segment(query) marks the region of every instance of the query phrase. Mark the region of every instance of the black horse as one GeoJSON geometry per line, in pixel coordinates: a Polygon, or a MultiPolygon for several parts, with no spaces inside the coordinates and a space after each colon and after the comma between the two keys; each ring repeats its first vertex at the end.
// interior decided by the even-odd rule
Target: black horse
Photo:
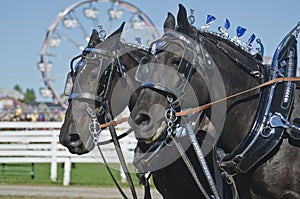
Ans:
{"type": "MultiPolygon", "coordinates": [[[[291,82],[286,83],[282,82],[251,91],[211,106],[202,107],[203,112],[198,113],[196,109],[189,112],[180,112],[184,109],[204,105],[224,97],[247,90],[277,77],[295,77],[296,59],[295,34],[296,30],[287,36],[281,46],[289,46],[283,49],[279,48],[274,57],[272,68],[264,66],[259,54],[253,56],[237,44],[217,34],[197,30],[188,23],[186,9],[180,4],[176,27],[174,17],[170,12],[164,24],[165,34],[152,44],[153,57],[146,57],[141,61],[135,77],[143,84],[131,98],[130,105],[131,114],[129,121],[139,142],[136,152],[135,165],[141,173],[152,171],[155,185],[164,198],[176,199],[191,198],[208,198],[213,195],[218,195],[222,198],[235,198],[237,193],[240,198],[259,198],[263,199],[284,198],[300,198],[299,163],[300,149],[292,145],[287,141],[292,137],[285,130],[289,128],[290,124],[286,119],[292,120],[300,116],[298,112],[292,110],[295,84],[291,82]],[[219,170],[227,183],[214,183],[206,180],[207,175],[198,159],[197,144],[191,146],[187,144],[194,141],[192,136],[188,139],[191,128],[195,133],[195,138],[205,152],[210,171],[217,171],[210,175],[217,180],[219,170]],[[235,182],[238,192],[227,193],[228,187],[235,182]],[[285,104],[275,99],[282,98],[282,91],[286,94],[285,104]],[[196,179],[200,180],[207,193],[203,192],[196,179]],[[280,62],[284,68],[277,68],[280,62]],[[186,150],[185,156],[181,149],[186,150]],[[216,194],[215,187],[220,191],[216,194]],[[185,116],[180,118],[180,113],[185,116]]],[[[300,108],[298,102],[295,102],[294,109],[300,108]]],[[[298,92],[294,96],[299,99],[298,92]]]]}
{"type": "Polygon", "coordinates": [[[111,34],[108,38],[103,41],[100,39],[97,31],[93,30],[89,43],[81,55],[75,58],[71,62],[71,72],[69,73],[65,89],[67,95],[69,95],[69,103],[64,122],[61,129],[59,138],[61,144],[67,147],[71,153],[78,154],[82,154],[87,153],[95,147],[94,140],[92,132],[99,132],[102,124],[106,122],[105,113],[106,115],[106,109],[110,109],[113,117],[119,114],[127,106],[127,102],[123,100],[129,91],[128,82],[126,82],[125,71],[135,67],[139,64],[140,59],[147,54],[147,50],[143,47],[132,44],[120,42],[121,34],[125,23],[123,23],[118,30],[111,34]],[[122,76],[122,83],[123,87],[118,94],[119,96],[111,103],[111,97],[114,86],[119,81],[122,76]],[[80,59],[73,70],[73,63],[80,58],[80,59]],[[115,103],[114,107],[110,106],[115,103]]]}

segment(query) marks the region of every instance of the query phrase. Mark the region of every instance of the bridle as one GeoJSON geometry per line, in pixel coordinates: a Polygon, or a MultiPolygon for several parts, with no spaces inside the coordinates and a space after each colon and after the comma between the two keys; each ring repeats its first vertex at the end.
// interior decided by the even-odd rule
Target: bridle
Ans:
{"type": "Polygon", "coordinates": [[[109,99],[110,91],[112,87],[112,82],[117,72],[120,76],[124,76],[126,72],[121,59],[119,50],[110,51],[99,48],[85,48],[82,55],[76,56],[70,63],[71,71],[68,75],[67,82],[65,88],[69,88],[68,92],[64,93],[68,95],[69,104],[73,100],[78,100],[84,103],[86,107],[86,110],[91,120],[89,127],[90,136],[92,136],[94,142],[97,146],[100,154],[111,177],[119,191],[124,198],[128,198],[120,186],[113,174],[108,164],[100,147],[102,145],[113,142],[121,165],[126,177],[128,183],[130,187],[133,198],[136,199],[137,197],[133,182],[123,155],[120,144],[118,140],[130,133],[132,129],[119,136],[118,137],[113,125],[105,126],[101,125],[98,121],[98,117],[104,117],[106,123],[112,124],[114,119],[110,108],[109,99]],[[87,63],[92,63],[93,67],[101,67],[103,70],[99,70],[96,79],[100,85],[101,76],[105,79],[102,85],[103,90],[100,93],[98,87],[96,94],[83,91],[77,82],[77,86],[78,92],[70,92],[70,88],[73,88],[76,76],[80,69],[84,70],[84,67],[89,67],[87,63]],[[101,129],[108,127],[110,131],[112,139],[110,140],[99,142],[99,138],[101,129]],[[88,102],[92,102],[90,101],[97,103],[95,109],[91,108],[88,102]],[[78,58],[82,59],[77,63],[75,72],[74,69],[73,64],[78,58]]]}
{"type": "MultiPolygon", "coordinates": [[[[156,165],[152,161],[160,162],[164,160],[160,158],[160,149],[166,146],[177,149],[194,179],[198,187],[206,198],[211,198],[202,185],[196,174],[195,168],[190,162],[181,143],[177,141],[181,136],[179,132],[185,128],[188,135],[195,150],[200,164],[202,168],[212,192],[212,195],[216,198],[220,198],[210,172],[209,171],[208,166],[201,151],[200,146],[194,133],[192,125],[192,117],[187,117],[183,118],[184,127],[179,126],[179,119],[176,113],[181,111],[182,99],[186,96],[187,90],[187,86],[192,78],[196,71],[202,70],[213,67],[213,63],[208,54],[206,54],[199,42],[192,42],[192,40],[181,34],[175,31],[168,31],[161,39],[157,40],[151,44],[150,50],[153,54],[154,58],[162,52],[167,45],[174,44],[184,50],[180,61],[177,62],[175,71],[177,72],[179,83],[172,86],[172,83],[167,81],[163,78],[161,79],[157,79],[157,74],[154,73],[153,77],[147,79],[142,77],[151,74],[151,67],[156,69],[163,66],[152,67],[146,64],[150,60],[149,56],[142,60],[137,70],[136,75],[137,80],[142,82],[142,88],[148,88],[165,96],[169,104],[169,108],[165,112],[165,118],[168,125],[167,130],[167,134],[164,140],[157,142],[149,147],[144,153],[134,160],[135,167],[142,172],[151,171],[151,169],[146,167],[149,165],[156,165]],[[155,81],[151,81],[152,78],[155,81]],[[177,136],[179,133],[180,137],[177,136]]],[[[175,72],[173,76],[177,76],[175,72]]]]}
{"type": "MultiPolygon", "coordinates": [[[[179,122],[175,113],[180,111],[182,107],[182,100],[186,95],[190,87],[188,87],[190,81],[197,70],[196,63],[200,63],[199,56],[204,57],[203,53],[202,48],[198,42],[193,42],[188,38],[174,31],[168,31],[163,37],[151,43],[147,56],[142,59],[136,72],[136,80],[142,83],[140,89],[148,88],[163,95],[167,100],[169,104],[169,109],[165,111],[165,116],[167,120],[169,135],[175,129],[175,122],[179,122]],[[160,54],[170,43],[174,44],[183,50],[182,58],[176,62],[177,67],[173,68],[155,63],[151,67],[151,62],[155,62],[156,56],[160,54]],[[173,78],[171,80],[159,75],[167,73],[173,78]]],[[[202,67],[206,66],[210,67],[211,61],[203,59],[201,61],[202,67]]],[[[209,59],[209,57],[205,57],[205,58],[209,59]]]]}
{"type": "MultiPolygon", "coordinates": [[[[194,66],[197,61],[197,59],[200,49],[199,45],[194,42],[193,43],[188,39],[174,31],[169,31],[161,38],[153,42],[150,46],[148,55],[142,59],[139,65],[136,73],[136,77],[138,81],[142,82],[142,87],[147,87],[156,89],[159,91],[165,92],[174,96],[184,97],[186,91],[186,87],[188,83],[191,79],[196,70],[194,66]],[[151,70],[159,70],[159,67],[163,66],[156,66],[154,69],[149,66],[150,59],[155,59],[156,55],[162,52],[169,43],[173,43],[180,47],[184,51],[181,60],[174,64],[179,65],[174,69],[177,73],[177,78],[179,83],[170,87],[171,82],[163,78],[159,79],[160,80],[155,79],[154,74],[148,80],[151,70]]],[[[171,74],[176,75],[175,72],[171,74]]]]}
{"type": "Polygon", "coordinates": [[[77,99],[81,100],[90,100],[101,103],[108,98],[109,90],[111,85],[111,81],[107,81],[112,79],[114,74],[118,71],[122,76],[125,72],[117,51],[112,52],[105,49],[95,48],[85,48],[82,55],[75,57],[71,62],[71,71],[70,73],[73,80],[76,78],[76,74],[80,68],[85,67],[89,61],[88,67],[92,66],[97,67],[102,66],[106,60],[106,66],[102,68],[103,69],[98,71],[97,78],[104,89],[102,89],[101,93],[97,93],[95,94],[87,92],[83,92],[79,86],[79,92],[75,93],[73,92],[67,96],[69,100],[77,99]],[[80,58],[82,59],[76,64],[75,68],[77,68],[75,72],[72,65],[75,59],[80,58]],[[106,81],[105,81],[108,85],[101,83],[100,79],[103,74],[106,81]],[[117,64],[112,61],[117,59],[117,64]]]}
{"type": "MultiPolygon", "coordinates": [[[[70,63],[70,67],[71,71],[69,72],[65,87],[70,88],[66,93],[65,89],[65,95],[68,95],[68,100],[70,104],[72,100],[82,101],[85,104],[87,113],[91,119],[91,122],[89,126],[89,130],[96,144],[101,130],[100,124],[97,117],[102,117],[105,113],[105,109],[107,105],[107,101],[113,77],[117,70],[123,69],[120,65],[116,65],[113,60],[119,60],[119,57],[114,52],[113,54],[105,49],[97,48],[88,48],[88,47],[84,49],[82,54],[72,59],[70,63]],[[94,92],[94,93],[83,91],[78,81],[75,81],[78,73],[82,70],[86,70],[86,67],[90,67],[99,68],[96,78],[98,81],[98,88],[94,92]],[[96,108],[92,108],[88,102],[92,102],[96,104],[96,108]],[[74,61],[81,58],[75,66],[75,71],[73,66],[74,61]],[[73,90],[75,84],[77,93],[73,90]],[[103,79],[107,82],[106,84],[102,83],[103,79]],[[102,88],[101,92],[98,91],[102,88]]],[[[121,63],[120,61],[117,62],[121,63]]]]}

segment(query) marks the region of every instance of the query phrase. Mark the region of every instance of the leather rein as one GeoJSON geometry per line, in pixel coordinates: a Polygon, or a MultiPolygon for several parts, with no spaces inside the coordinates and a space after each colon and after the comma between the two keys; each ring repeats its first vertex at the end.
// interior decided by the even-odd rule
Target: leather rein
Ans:
{"type": "MultiPolygon", "coordinates": [[[[242,91],[226,97],[220,99],[203,105],[197,107],[184,110],[175,113],[177,117],[180,117],[194,114],[195,113],[205,110],[215,105],[230,99],[234,98],[264,87],[279,83],[286,82],[300,82],[300,77],[288,77],[284,78],[279,78],[273,79],[246,90],[242,91]]],[[[126,117],[106,123],[101,124],[100,127],[102,128],[106,128],[110,126],[116,126],[120,124],[128,121],[128,117],[126,117]]]]}

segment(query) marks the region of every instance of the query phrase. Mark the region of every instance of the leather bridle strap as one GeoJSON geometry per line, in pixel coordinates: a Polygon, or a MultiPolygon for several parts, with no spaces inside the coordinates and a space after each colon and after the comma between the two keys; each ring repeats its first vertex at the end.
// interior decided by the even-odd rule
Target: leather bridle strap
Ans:
{"type": "Polygon", "coordinates": [[[272,84],[284,82],[289,82],[291,81],[296,82],[300,82],[300,77],[287,77],[285,78],[277,78],[270,80],[252,88],[248,89],[243,91],[226,97],[215,101],[198,107],[185,110],[178,112],[176,112],[176,116],[181,117],[179,116],[184,116],[196,113],[207,109],[214,105],[225,101],[238,96],[245,94],[258,89],[268,86],[272,84]]]}
{"type": "Polygon", "coordinates": [[[106,128],[110,126],[117,126],[117,125],[122,123],[128,121],[128,117],[123,117],[125,118],[122,118],[118,120],[113,121],[106,123],[100,125],[101,128],[106,128]]]}

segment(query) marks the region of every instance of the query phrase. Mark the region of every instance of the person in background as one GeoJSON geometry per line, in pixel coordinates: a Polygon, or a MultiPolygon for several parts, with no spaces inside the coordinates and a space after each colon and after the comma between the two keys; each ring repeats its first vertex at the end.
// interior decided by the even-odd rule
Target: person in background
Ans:
{"type": "Polygon", "coordinates": [[[36,120],[41,121],[45,121],[45,114],[42,112],[41,111],[38,115],[38,119],[36,120]]]}
{"type": "Polygon", "coordinates": [[[21,119],[22,111],[22,107],[21,109],[20,105],[17,105],[15,111],[15,119],[16,121],[20,121],[21,119]]]}
{"type": "Polygon", "coordinates": [[[38,115],[36,111],[31,115],[31,121],[36,122],[38,119],[38,115]]]}

